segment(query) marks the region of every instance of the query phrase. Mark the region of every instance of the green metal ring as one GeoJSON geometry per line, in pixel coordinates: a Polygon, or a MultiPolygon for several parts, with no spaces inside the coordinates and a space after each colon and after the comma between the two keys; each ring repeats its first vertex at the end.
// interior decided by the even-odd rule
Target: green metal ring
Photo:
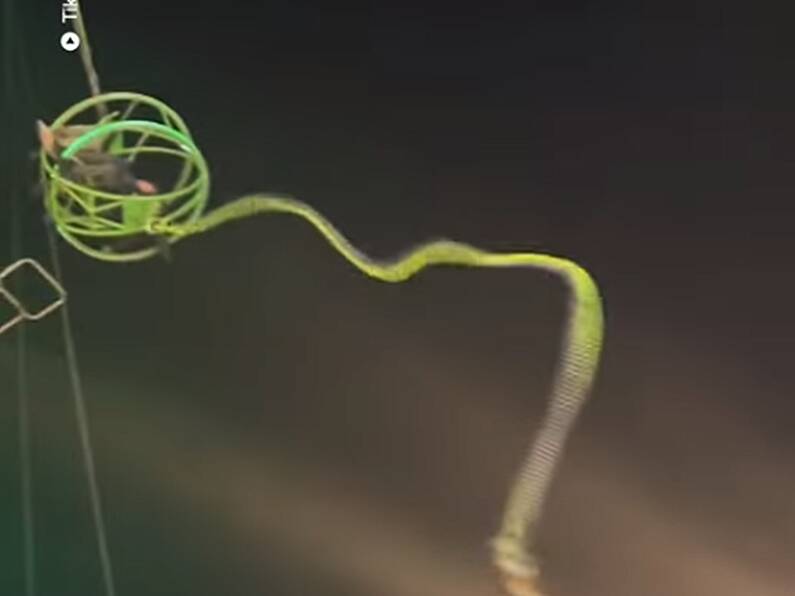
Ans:
{"type": "MultiPolygon", "coordinates": [[[[143,260],[158,254],[160,248],[152,231],[161,223],[169,225],[185,225],[197,220],[204,212],[209,194],[210,180],[207,164],[184,122],[176,112],[161,101],[138,93],[116,92],[92,97],[76,104],[68,109],[51,124],[52,129],[85,122],[84,115],[103,105],[109,110],[111,117],[93,118],[96,125],[73,141],[61,154],[61,159],[79,159],[79,153],[96,140],[105,137],[113,137],[110,152],[133,159],[140,155],[178,159],[182,162],[173,187],[154,195],[122,195],[97,190],[63,177],[58,163],[42,149],[40,153],[42,185],[45,190],[45,206],[61,236],[71,245],[86,255],[105,261],[120,262],[143,260]],[[124,145],[129,132],[136,135],[136,142],[124,145]],[[148,111],[147,117],[135,117],[141,111],[148,111]]],[[[170,243],[175,239],[169,236],[164,239],[170,243]]]]}

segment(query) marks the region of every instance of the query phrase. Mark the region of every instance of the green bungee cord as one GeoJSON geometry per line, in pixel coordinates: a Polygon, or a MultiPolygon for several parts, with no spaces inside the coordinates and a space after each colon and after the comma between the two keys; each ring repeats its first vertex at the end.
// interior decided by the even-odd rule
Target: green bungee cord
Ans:
{"type": "Polygon", "coordinates": [[[538,585],[539,567],[532,553],[535,535],[547,494],[567,438],[583,405],[588,398],[598,366],[603,341],[603,311],[599,291],[593,279],[582,267],[567,259],[536,253],[492,253],[458,242],[443,240],[426,243],[393,260],[377,261],[358,250],[324,217],[309,205],[291,198],[262,195],[254,195],[241,198],[212,212],[190,224],[176,226],[152,221],[150,232],[166,234],[173,240],[208,231],[229,221],[259,214],[280,213],[296,215],[312,224],[345,259],[367,276],[385,282],[404,282],[427,267],[438,265],[490,268],[528,268],[544,270],[562,278],[569,290],[569,306],[559,366],[543,422],[510,492],[499,533],[492,541],[493,560],[502,575],[503,587],[510,596],[531,596],[540,594],[538,585]]]}
{"type": "Polygon", "coordinates": [[[391,260],[375,260],[357,249],[325,217],[309,205],[293,198],[260,194],[245,196],[205,214],[210,187],[208,166],[182,118],[161,100],[131,92],[101,93],[79,5],[75,28],[82,40],[81,56],[93,97],[72,106],[51,124],[53,131],[77,130],[75,124],[85,122],[88,112],[96,111],[95,124],[72,136],[58,156],[42,150],[40,154],[42,184],[45,191],[45,207],[58,233],[74,248],[93,258],[111,262],[139,261],[157,255],[163,243],[172,244],[235,220],[265,214],[290,214],[309,222],[345,259],[366,276],[385,282],[403,282],[432,265],[483,268],[528,268],[553,273],[567,285],[569,298],[561,353],[545,416],[511,487],[498,532],[491,542],[493,561],[500,574],[502,589],[510,596],[541,596],[540,569],[534,554],[538,527],[552,480],[563,455],[564,445],[591,391],[600,360],[604,328],[602,301],[597,285],[588,272],[571,260],[544,254],[524,252],[496,253],[446,239],[423,244],[391,260]],[[94,187],[73,174],[97,148],[117,160],[123,159],[134,168],[138,159],[169,160],[173,167],[172,187],[143,195],[116,193],[94,187]]]}

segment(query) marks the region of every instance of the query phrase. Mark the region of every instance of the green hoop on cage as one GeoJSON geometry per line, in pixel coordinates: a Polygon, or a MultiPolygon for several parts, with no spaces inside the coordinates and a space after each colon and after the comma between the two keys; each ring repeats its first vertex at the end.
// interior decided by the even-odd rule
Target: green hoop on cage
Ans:
{"type": "MultiPolygon", "coordinates": [[[[89,129],[65,148],[60,158],[70,160],[95,141],[106,139],[106,150],[113,155],[135,162],[144,158],[154,163],[162,178],[171,180],[155,195],[124,195],[101,191],[75,182],[62,175],[59,163],[42,149],[40,153],[41,174],[46,209],[60,235],[71,245],[88,256],[107,261],[118,262],[143,260],[159,253],[158,238],[152,231],[158,226],[178,226],[193,223],[203,214],[209,194],[210,180],[207,164],[184,122],[174,110],[159,100],[142,94],[127,92],[117,92],[99,95],[78,103],[68,109],[50,125],[54,129],[74,125],[90,125],[89,129]]],[[[174,242],[174,237],[162,237],[166,242],[174,242]]]]}

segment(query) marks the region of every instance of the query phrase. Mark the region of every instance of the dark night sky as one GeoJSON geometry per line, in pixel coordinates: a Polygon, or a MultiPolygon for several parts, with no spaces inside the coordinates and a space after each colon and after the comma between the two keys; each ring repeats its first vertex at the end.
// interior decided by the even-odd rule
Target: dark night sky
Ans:
{"type": "MultiPolygon", "coordinates": [[[[574,258],[590,269],[602,286],[608,315],[605,359],[598,387],[574,440],[544,537],[555,596],[600,596],[780,594],[773,586],[795,544],[792,474],[794,282],[791,273],[795,60],[788,20],[748,4],[740,10],[718,3],[695,3],[677,10],[592,2],[395,3],[343,7],[304,1],[171,3],[139,0],[133,3],[84,2],[84,12],[104,89],[135,90],[164,99],[184,117],[212,167],[214,206],[251,191],[287,192],[316,206],[367,252],[387,256],[430,237],[446,236],[494,249],[534,248],[574,258]],[[599,546],[634,539],[645,532],[661,538],[636,548],[648,560],[670,560],[670,567],[638,564],[631,553],[599,546]],[[736,577],[728,588],[682,567],[701,555],[714,577],[736,577]],[[735,557],[748,563],[741,581],[735,557]],[[693,578],[689,585],[675,584],[677,574],[693,578]]],[[[423,594],[473,596],[441,580],[368,585],[365,573],[297,555],[277,540],[235,533],[246,522],[220,512],[231,498],[185,495],[194,485],[139,462],[125,475],[131,452],[148,461],[174,461],[244,494],[259,488],[234,485],[248,468],[215,476],[188,457],[197,433],[208,433],[208,442],[250,456],[300,463],[322,488],[322,467],[346,479],[344,494],[370,495],[376,509],[403,512],[430,544],[456,544],[476,579],[487,573],[483,545],[494,525],[508,484],[552,371],[564,293],[548,277],[442,271],[389,290],[359,278],[302,224],[283,219],[240,223],[178,246],[173,266],[157,262],[121,267],[91,262],[65,247],[62,251],[100,450],[116,532],[124,594],[423,594]],[[164,415],[195,422],[162,422],[164,415]]],[[[78,58],[60,51],[57,3],[16,3],[36,95],[28,103],[14,87],[4,134],[18,162],[33,144],[32,121],[51,118],[87,94],[78,58]]],[[[96,579],[87,531],[56,505],[80,511],[79,473],[73,460],[42,457],[41,508],[54,526],[46,562],[51,576],[76,578],[58,594],[86,594],[96,579]],[[69,531],[85,537],[74,555],[58,555],[69,531]]],[[[41,393],[61,375],[56,323],[47,321],[30,332],[46,378],[37,380],[41,393]]],[[[26,252],[46,254],[38,212],[26,212],[26,252]]],[[[39,432],[71,412],[48,393],[39,432]]],[[[411,579],[410,557],[397,556],[385,573],[411,579]]],[[[13,426],[7,422],[3,461],[14,462],[13,426]]],[[[0,582],[18,586],[17,568],[3,571],[0,582]]],[[[2,375],[11,374],[9,343],[0,359],[2,375]]],[[[0,482],[14,487],[13,465],[0,482]]],[[[14,421],[10,399],[1,414],[14,421]]],[[[2,496],[12,512],[15,492],[2,496]]],[[[202,458],[223,457],[208,446],[202,458]]]]}

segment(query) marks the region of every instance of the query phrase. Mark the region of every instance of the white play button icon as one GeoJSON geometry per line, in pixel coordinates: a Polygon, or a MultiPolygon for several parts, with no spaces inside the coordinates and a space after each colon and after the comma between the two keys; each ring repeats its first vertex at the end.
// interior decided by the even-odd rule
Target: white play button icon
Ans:
{"type": "Polygon", "coordinates": [[[75,33],[70,31],[65,33],[61,37],[60,42],[63,49],[69,52],[76,50],[80,45],[81,41],[79,36],[75,33]]]}

